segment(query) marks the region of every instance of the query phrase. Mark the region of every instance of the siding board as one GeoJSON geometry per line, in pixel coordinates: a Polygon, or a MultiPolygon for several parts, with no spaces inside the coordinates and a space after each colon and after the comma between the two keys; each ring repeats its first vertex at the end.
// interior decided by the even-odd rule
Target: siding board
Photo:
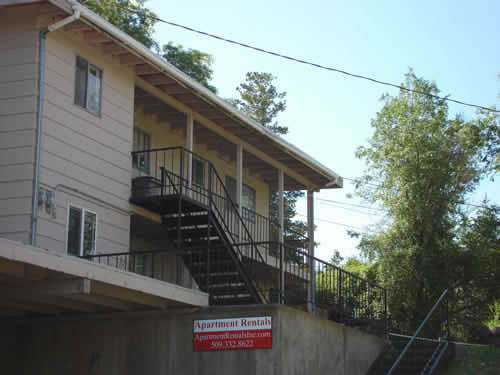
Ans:
{"type": "Polygon", "coordinates": [[[26,147],[17,147],[10,149],[0,149],[0,167],[10,165],[15,165],[22,164],[31,163],[33,159],[33,149],[31,145],[26,147]]]}
{"type": "Polygon", "coordinates": [[[33,142],[34,130],[19,130],[7,131],[5,132],[0,130],[0,150],[7,149],[33,147],[33,142]]]}
{"type": "Polygon", "coordinates": [[[112,164],[101,158],[97,157],[92,154],[71,146],[60,141],[47,134],[43,139],[42,150],[52,153],[56,153],[61,155],[65,155],[65,160],[72,163],[77,166],[87,168],[93,172],[106,177],[130,187],[131,181],[131,177],[130,168],[122,169],[112,164]]]}
{"type": "MultiPolygon", "coordinates": [[[[35,129],[36,123],[36,113],[33,112],[29,113],[25,113],[9,115],[5,114],[4,113],[0,114],[0,131],[4,132],[9,131],[23,129],[35,129]]],[[[33,130],[33,140],[35,133],[33,130]]]]}
{"type": "Polygon", "coordinates": [[[105,160],[114,166],[123,169],[129,169],[131,165],[131,158],[130,154],[125,154],[115,150],[103,143],[99,139],[91,138],[93,134],[84,134],[74,131],[62,124],[57,123],[49,119],[45,119],[44,124],[44,134],[49,135],[53,138],[70,146],[76,148],[84,148],[89,153],[105,160]]]}

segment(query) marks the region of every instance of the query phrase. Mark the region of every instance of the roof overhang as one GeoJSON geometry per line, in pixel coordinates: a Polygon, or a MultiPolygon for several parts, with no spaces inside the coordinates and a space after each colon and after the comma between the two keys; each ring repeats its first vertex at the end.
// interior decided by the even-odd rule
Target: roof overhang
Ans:
{"type": "Polygon", "coordinates": [[[208,294],[200,291],[157,280],[82,259],[37,248],[0,238],[0,315],[50,314],[112,312],[131,312],[161,310],[166,311],[192,310],[208,304],[208,294]]]}
{"type": "MultiPolygon", "coordinates": [[[[224,131],[215,133],[224,137],[227,133],[234,135],[239,140],[229,139],[233,143],[242,143],[246,151],[250,153],[250,163],[257,165],[261,162],[268,163],[261,166],[261,170],[268,169],[266,180],[272,185],[277,181],[277,169],[283,169],[286,175],[285,188],[291,190],[338,188],[343,186],[343,178],[292,144],[239,111],[233,106],[178,69],[161,57],[102,18],[74,0],[47,0],[42,3],[50,3],[62,10],[68,15],[76,10],[80,11],[80,20],[66,27],[66,31],[84,31],[87,24],[92,30],[105,35],[101,37],[88,35],[88,41],[101,44],[108,53],[118,55],[122,63],[136,66],[137,87],[162,100],[163,93],[182,105],[180,111],[199,115],[198,123],[203,126],[208,126],[207,122],[213,123],[224,131]],[[159,90],[161,96],[148,89],[147,85],[159,90]]],[[[13,4],[20,4],[22,0],[9,0],[13,4]]]]}

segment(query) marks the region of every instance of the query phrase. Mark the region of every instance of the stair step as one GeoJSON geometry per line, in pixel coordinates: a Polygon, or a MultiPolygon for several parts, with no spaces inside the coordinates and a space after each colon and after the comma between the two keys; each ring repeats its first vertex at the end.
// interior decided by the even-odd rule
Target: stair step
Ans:
{"type": "MultiPolygon", "coordinates": [[[[208,216],[206,213],[203,215],[186,215],[182,216],[181,221],[181,226],[207,225],[208,221],[208,216]]],[[[177,226],[179,221],[177,216],[163,218],[163,225],[168,228],[177,228],[177,226]]]]}
{"type": "MultiPolygon", "coordinates": [[[[181,235],[183,239],[196,239],[201,240],[205,242],[207,241],[206,239],[209,234],[211,238],[212,237],[216,237],[218,233],[215,228],[211,227],[209,232],[207,227],[203,227],[205,228],[198,228],[182,229],[181,231],[181,235]]],[[[177,231],[177,229],[172,229],[168,232],[172,233],[177,231]]],[[[218,240],[214,238],[213,240],[215,241],[218,240]]]]}
{"type": "Polygon", "coordinates": [[[240,297],[234,297],[216,298],[212,298],[211,300],[211,304],[214,305],[238,305],[253,304],[257,303],[253,297],[249,296],[244,296],[240,297]]]}
{"type": "Polygon", "coordinates": [[[226,295],[236,296],[246,294],[244,295],[249,295],[249,293],[248,289],[246,285],[242,283],[241,285],[230,285],[232,286],[224,285],[217,286],[215,285],[210,285],[210,295],[215,296],[222,296],[226,295]]]}
{"type": "MultiPolygon", "coordinates": [[[[210,271],[215,273],[230,272],[234,272],[238,270],[232,261],[227,261],[229,262],[222,262],[214,264],[210,263],[210,271]]],[[[207,267],[206,263],[197,263],[199,264],[192,265],[189,267],[193,275],[201,274],[205,274],[206,272],[207,267]]]]}
{"type": "Polygon", "coordinates": [[[215,285],[219,284],[223,284],[237,282],[242,281],[241,275],[237,272],[234,272],[230,274],[214,274],[210,275],[210,283],[215,285]]]}

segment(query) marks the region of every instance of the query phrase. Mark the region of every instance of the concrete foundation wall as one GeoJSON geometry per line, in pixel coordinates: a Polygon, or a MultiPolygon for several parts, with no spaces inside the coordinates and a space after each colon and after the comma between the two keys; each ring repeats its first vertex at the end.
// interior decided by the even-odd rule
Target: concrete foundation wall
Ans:
{"type": "Polygon", "coordinates": [[[51,319],[11,322],[0,322],[1,335],[0,350],[4,374],[121,374],[214,374],[218,375],[317,374],[363,375],[383,348],[384,340],[367,334],[357,329],[345,327],[335,323],[319,319],[309,314],[282,306],[263,306],[253,306],[208,308],[193,314],[171,314],[134,316],[122,315],[95,318],[51,319]],[[193,352],[193,320],[245,316],[272,316],[273,339],[273,349],[236,350],[205,352],[193,352]]]}

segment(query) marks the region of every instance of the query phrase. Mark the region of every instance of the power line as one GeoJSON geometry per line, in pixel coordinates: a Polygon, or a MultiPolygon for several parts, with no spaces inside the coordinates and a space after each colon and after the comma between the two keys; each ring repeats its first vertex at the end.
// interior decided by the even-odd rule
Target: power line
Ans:
{"type": "Polygon", "coordinates": [[[374,83],[391,87],[405,91],[422,95],[435,99],[443,100],[459,104],[496,113],[500,113],[500,110],[495,109],[458,100],[440,96],[409,88],[399,85],[358,74],[351,73],[343,70],[331,67],[305,60],[285,55],[275,52],[226,38],[176,23],[162,19],[158,17],[151,15],[125,7],[114,4],[115,7],[129,11],[142,17],[147,17],[160,22],[219,40],[263,53],[289,60],[295,62],[315,67],[321,69],[346,75],[355,78],[366,80],[374,83]]]}
{"type": "Polygon", "coordinates": [[[384,215],[376,213],[364,211],[342,206],[329,203],[325,202],[320,202],[323,206],[337,208],[352,212],[353,212],[369,216],[374,216],[383,217],[384,215]]]}
{"type": "MultiPolygon", "coordinates": [[[[328,220],[320,218],[315,217],[314,220],[334,225],[345,227],[353,229],[366,233],[371,233],[380,234],[381,232],[374,231],[365,229],[358,227],[342,223],[335,222],[328,220]]],[[[297,214],[297,216],[306,217],[307,217],[307,215],[297,214]]]]}
{"type": "Polygon", "coordinates": [[[366,206],[354,204],[338,201],[327,199],[320,198],[316,198],[316,200],[324,202],[340,204],[356,207],[361,208],[379,211],[385,212],[389,212],[387,210],[383,209],[366,206]]]}
{"type": "MultiPolygon", "coordinates": [[[[450,200],[450,202],[455,203],[461,205],[469,206],[477,208],[481,208],[490,210],[494,212],[495,212],[499,211],[497,209],[493,207],[489,207],[482,205],[475,204],[462,201],[458,201],[450,200]]],[[[357,182],[361,180],[342,176],[342,179],[357,183],[357,182]]],[[[381,185],[367,182],[363,182],[361,183],[376,187],[384,187],[381,185]]],[[[388,212],[385,210],[379,209],[379,210],[388,212]]],[[[374,209],[376,208],[371,208],[374,209]]]]}

